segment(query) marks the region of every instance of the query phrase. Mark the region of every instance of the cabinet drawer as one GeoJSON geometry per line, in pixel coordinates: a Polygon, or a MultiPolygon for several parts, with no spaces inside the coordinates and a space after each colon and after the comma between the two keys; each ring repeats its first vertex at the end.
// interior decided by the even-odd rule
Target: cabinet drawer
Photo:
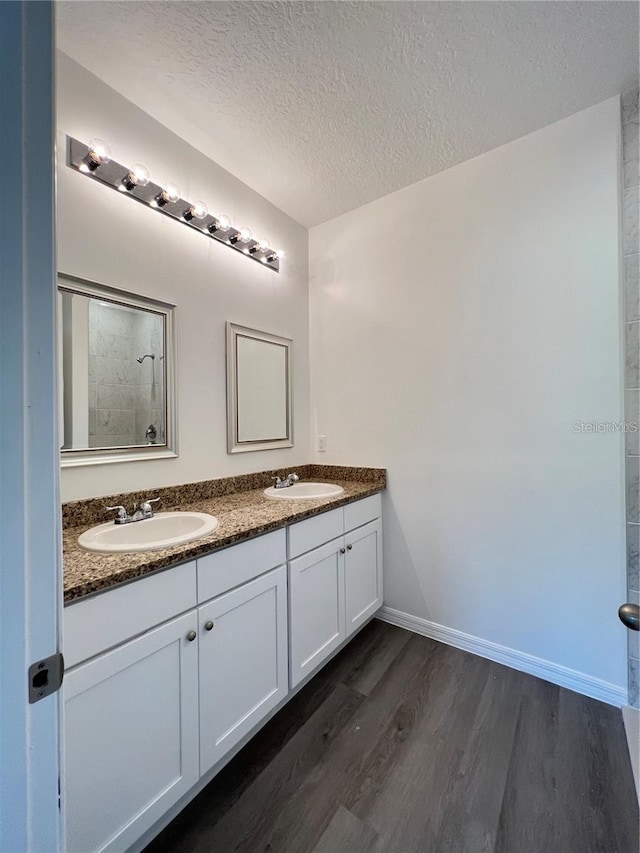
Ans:
{"type": "Polygon", "coordinates": [[[381,517],[382,512],[381,497],[380,493],[351,503],[344,506],[344,527],[345,531],[349,531],[366,523],[381,517]]]}
{"type": "Polygon", "coordinates": [[[67,606],[63,614],[63,646],[66,669],[71,667],[174,617],[196,605],[196,566],[194,561],[161,572],[67,606]]]}
{"type": "Polygon", "coordinates": [[[292,559],[342,535],[344,531],[344,515],[342,507],[294,524],[289,527],[289,558],[292,559]]]}
{"type": "Polygon", "coordinates": [[[244,583],[286,562],[286,530],[281,529],[197,559],[198,601],[203,602],[244,583]]]}

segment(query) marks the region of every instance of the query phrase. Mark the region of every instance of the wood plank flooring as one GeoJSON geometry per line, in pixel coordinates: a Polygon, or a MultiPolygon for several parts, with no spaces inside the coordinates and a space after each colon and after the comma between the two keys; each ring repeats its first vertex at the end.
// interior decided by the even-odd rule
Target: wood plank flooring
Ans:
{"type": "Polygon", "coordinates": [[[620,710],[497,664],[374,620],[257,734],[190,805],[146,849],[145,853],[434,853],[639,853],[638,807],[620,710]]]}

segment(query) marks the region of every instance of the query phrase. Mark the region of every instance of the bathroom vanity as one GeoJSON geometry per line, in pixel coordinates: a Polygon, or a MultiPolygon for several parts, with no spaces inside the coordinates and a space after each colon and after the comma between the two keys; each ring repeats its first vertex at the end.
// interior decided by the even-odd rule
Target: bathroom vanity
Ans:
{"type": "MultiPolygon", "coordinates": [[[[315,501],[268,501],[259,489],[226,496],[235,544],[225,545],[224,496],[197,504],[215,510],[221,524],[209,540],[188,546],[201,549],[194,558],[146,574],[144,561],[167,559],[167,555],[126,555],[125,573],[134,562],[140,577],[126,584],[104,580],[103,593],[72,599],[64,610],[65,798],[68,851],[122,851],[140,848],[194,796],[274,713],[373,616],[383,603],[381,496],[384,481],[339,481],[346,489],[339,497],[315,501]],[[243,501],[242,510],[250,518],[252,500],[258,535],[238,531],[238,503],[243,501]]],[[[79,564],[85,558],[95,585],[96,555],[82,555],[68,546],[74,571],[68,588],[77,596],[79,564]]],[[[118,557],[106,559],[117,574],[118,557]]]]}

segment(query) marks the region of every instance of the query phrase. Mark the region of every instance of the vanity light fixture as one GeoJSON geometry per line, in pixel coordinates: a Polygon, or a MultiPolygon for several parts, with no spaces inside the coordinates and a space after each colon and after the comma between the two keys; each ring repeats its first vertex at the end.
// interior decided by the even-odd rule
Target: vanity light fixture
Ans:
{"type": "Polygon", "coordinates": [[[143,164],[136,163],[131,166],[129,171],[121,181],[121,190],[130,192],[137,187],[143,188],[149,184],[149,173],[147,169],[143,164]]]}
{"type": "Polygon", "coordinates": [[[225,214],[211,215],[204,201],[191,202],[181,197],[179,188],[173,182],[159,185],[152,182],[146,167],[138,163],[132,165],[129,169],[111,159],[111,152],[107,143],[100,139],[93,139],[87,144],[68,136],[68,166],[83,174],[132,198],[184,225],[194,228],[206,236],[232,248],[278,272],[283,254],[274,251],[266,239],[254,240],[251,229],[246,227],[239,229],[233,228],[230,217],[225,214]]]}

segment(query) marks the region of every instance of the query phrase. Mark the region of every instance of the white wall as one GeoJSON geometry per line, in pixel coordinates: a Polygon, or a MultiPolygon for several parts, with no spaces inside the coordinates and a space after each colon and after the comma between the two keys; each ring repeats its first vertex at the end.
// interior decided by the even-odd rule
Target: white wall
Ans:
{"type": "Polygon", "coordinates": [[[62,471],[63,501],[110,493],[194,481],[276,467],[289,468],[309,461],[308,322],[308,231],[66,56],[58,54],[58,258],[60,271],[176,304],[178,312],[179,458],[68,469],[62,471]],[[226,453],[225,326],[226,320],[294,339],[294,448],[232,455],[226,453]],[[65,133],[86,141],[95,136],[108,140],[115,160],[126,164],[143,161],[156,181],[173,180],[180,186],[184,198],[203,198],[213,212],[229,214],[236,225],[249,225],[257,236],[265,236],[287,252],[280,275],[76,173],[65,166],[65,133]]]}
{"type": "Polygon", "coordinates": [[[328,435],[328,451],[315,457],[326,463],[387,466],[390,480],[385,502],[385,604],[410,614],[543,659],[625,689],[625,633],[615,614],[625,596],[622,439],[618,434],[576,434],[574,421],[617,421],[622,417],[619,285],[619,103],[615,98],[313,229],[310,236],[312,412],[315,433],[328,435]]]}

